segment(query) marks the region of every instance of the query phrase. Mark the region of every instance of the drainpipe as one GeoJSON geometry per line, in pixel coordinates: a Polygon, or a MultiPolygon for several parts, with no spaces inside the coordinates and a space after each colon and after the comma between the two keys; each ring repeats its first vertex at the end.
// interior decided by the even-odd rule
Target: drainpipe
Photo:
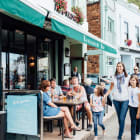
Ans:
{"type": "Polygon", "coordinates": [[[101,18],[100,16],[101,20],[101,39],[105,39],[103,37],[103,0],[100,0],[100,12],[101,18]]]}
{"type": "Polygon", "coordinates": [[[107,23],[106,25],[107,19],[107,12],[108,8],[107,10],[107,5],[104,6],[105,15],[105,19],[104,32],[104,37],[103,37],[105,41],[106,39],[106,30],[108,29],[106,27],[107,23]]]}

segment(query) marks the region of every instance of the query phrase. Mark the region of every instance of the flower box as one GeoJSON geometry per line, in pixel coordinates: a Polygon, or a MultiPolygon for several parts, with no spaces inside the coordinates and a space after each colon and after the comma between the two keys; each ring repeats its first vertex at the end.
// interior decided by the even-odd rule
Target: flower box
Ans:
{"type": "Polygon", "coordinates": [[[56,10],[59,12],[65,12],[67,9],[67,1],[65,0],[54,0],[55,2],[56,10]]]}
{"type": "Polygon", "coordinates": [[[72,12],[76,15],[75,18],[76,22],[79,24],[83,24],[84,18],[84,17],[80,8],[78,7],[72,7],[72,12]]]}
{"type": "Polygon", "coordinates": [[[140,42],[137,42],[137,45],[140,46],[140,42]]]}
{"type": "Polygon", "coordinates": [[[124,40],[124,42],[125,42],[127,46],[131,46],[132,42],[132,40],[124,40]]]}

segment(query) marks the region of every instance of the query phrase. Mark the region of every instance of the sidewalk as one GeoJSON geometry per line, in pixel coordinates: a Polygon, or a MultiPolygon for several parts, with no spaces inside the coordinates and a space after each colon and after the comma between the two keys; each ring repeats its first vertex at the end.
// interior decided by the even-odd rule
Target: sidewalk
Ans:
{"type": "MultiPolygon", "coordinates": [[[[86,121],[85,119],[85,130],[79,131],[77,131],[75,136],[73,136],[72,140],[93,140],[94,136],[94,134],[93,130],[91,131],[86,131],[86,125],[87,127],[86,121]]],[[[47,139],[54,140],[61,140],[61,136],[58,136],[59,130],[59,128],[58,127],[54,128],[54,129],[53,133],[45,132],[44,135],[44,140],[49,140],[47,139]]],[[[110,118],[114,115],[115,112],[114,107],[108,107],[108,112],[105,116],[103,120],[104,123],[110,118]]],[[[65,140],[69,140],[71,139],[65,138],[65,140]]]]}

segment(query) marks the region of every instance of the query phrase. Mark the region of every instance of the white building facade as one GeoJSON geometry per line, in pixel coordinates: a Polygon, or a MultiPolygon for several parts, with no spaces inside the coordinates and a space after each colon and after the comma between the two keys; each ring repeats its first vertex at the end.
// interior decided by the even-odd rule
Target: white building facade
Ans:
{"type": "Polygon", "coordinates": [[[121,1],[118,1],[116,6],[117,22],[117,39],[117,44],[119,47],[119,53],[121,60],[125,65],[128,73],[132,73],[133,71],[133,67],[136,65],[140,68],[140,31],[140,12],[139,7],[133,4],[129,4],[126,2],[119,0],[121,1]]]}
{"type": "Polygon", "coordinates": [[[133,67],[136,65],[140,68],[140,22],[140,12],[139,7],[131,3],[128,3],[127,0],[102,0],[101,4],[102,10],[101,14],[102,20],[102,38],[112,44],[118,50],[116,62],[121,61],[125,64],[126,69],[129,74],[133,73],[133,67]]]}

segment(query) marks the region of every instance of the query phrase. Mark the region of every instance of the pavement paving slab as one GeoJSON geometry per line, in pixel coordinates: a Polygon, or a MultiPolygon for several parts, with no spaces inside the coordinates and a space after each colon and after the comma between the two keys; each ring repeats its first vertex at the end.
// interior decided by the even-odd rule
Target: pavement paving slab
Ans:
{"type": "MultiPolygon", "coordinates": [[[[108,108],[108,112],[105,116],[103,121],[105,125],[106,129],[105,135],[103,137],[102,133],[102,129],[99,127],[98,126],[98,131],[99,137],[98,135],[98,140],[117,140],[118,130],[118,122],[114,107],[110,107],[108,108]]],[[[72,136],[74,137],[70,140],[94,140],[94,134],[93,130],[91,131],[86,131],[86,127],[85,130],[79,131],[77,131],[75,136],[72,136]]],[[[60,136],[58,136],[59,132],[59,128],[57,127],[55,127],[53,133],[47,132],[44,133],[44,140],[60,140],[63,138],[60,136]]],[[[129,113],[127,113],[126,121],[125,125],[124,138],[121,140],[130,140],[130,122],[129,113]]],[[[71,139],[65,138],[65,140],[69,140],[71,139]]],[[[85,121],[85,128],[86,126],[86,119],[85,121]]]]}

